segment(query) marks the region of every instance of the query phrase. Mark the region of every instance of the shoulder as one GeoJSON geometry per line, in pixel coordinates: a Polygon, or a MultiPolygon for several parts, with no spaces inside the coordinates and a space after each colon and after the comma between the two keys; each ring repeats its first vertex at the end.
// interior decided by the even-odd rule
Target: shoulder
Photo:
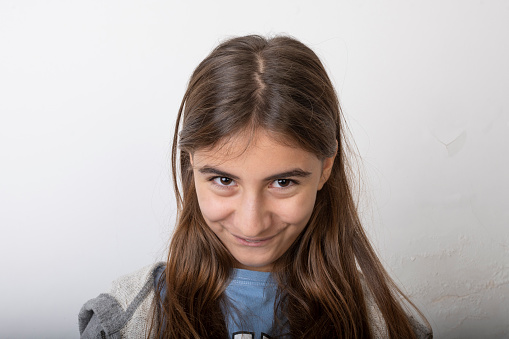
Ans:
{"type": "MultiPolygon", "coordinates": [[[[361,282],[363,289],[365,297],[365,301],[371,328],[374,338],[388,338],[387,328],[384,317],[379,309],[371,292],[364,280],[364,279],[361,275],[361,282]]],[[[432,339],[433,337],[432,330],[422,323],[418,321],[414,316],[408,315],[408,318],[415,334],[418,339],[432,339]]]]}
{"type": "Polygon", "coordinates": [[[361,280],[364,294],[367,311],[368,312],[369,322],[374,338],[387,338],[388,335],[385,321],[383,317],[381,312],[378,307],[371,292],[363,280],[361,280]]]}
{"type": "Polygon", "coordinates": [[[161,262],[145,267],[131,274],[123,276],[113,282],[109,293],[100,294],[99,296],[86,302],[81,309],[79,315],[79,329],[81,338],[106,338],[143,337],[145,332],[151,311],[154,294],[155,279],[157,274],[164,268],[164,263],[161,262]]]}

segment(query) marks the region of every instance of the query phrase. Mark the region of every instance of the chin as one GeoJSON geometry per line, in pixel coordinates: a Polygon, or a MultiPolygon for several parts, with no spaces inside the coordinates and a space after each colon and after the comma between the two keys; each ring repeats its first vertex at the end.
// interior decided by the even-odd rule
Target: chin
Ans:
{"type": "Polygon", "coordinates": [[[272,262],[271,261],[267,262],[262,262],[242,261],[238,261],[239,267],[239,268],[244,269],[256,271],[270,271],[272,266],[272,262]]]}

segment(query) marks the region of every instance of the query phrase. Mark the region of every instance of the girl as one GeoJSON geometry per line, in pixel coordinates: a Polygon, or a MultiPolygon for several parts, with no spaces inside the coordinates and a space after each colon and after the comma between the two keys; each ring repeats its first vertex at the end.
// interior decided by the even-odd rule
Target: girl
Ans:
{"type": "Polygon", "coordinates": [[[406,314],[401,302],[405,299],[382,267],[361,226],[352,195],[346,153],[347,148],[338,98],[320,60],[308,47],[290,37],[263,38],[257,35],[229,39],[217,47],[200,64],[192,75],[178,114],[173,144],[172,161],[178,212],[177,224],[171,242],[167,262],[149,267],[115,282],[110,294],[103,294],[84,305],[80,313],[80,332],[83,338],[129,337],[176,338],[432,338],[431,330],[406,314]]]}

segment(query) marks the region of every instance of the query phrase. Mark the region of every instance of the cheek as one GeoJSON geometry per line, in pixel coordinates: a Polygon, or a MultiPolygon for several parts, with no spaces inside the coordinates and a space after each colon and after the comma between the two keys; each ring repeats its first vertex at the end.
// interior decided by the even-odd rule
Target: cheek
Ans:
{"type": "Polygon", "coordinates": [[[210,222],[216,222],[226,218],[231,212],[231,205],[226,202],[227,199],[217,197],[216,195],[206,190],[201,190],[197,187],[197,195],[199,206],[205,221],[210,222]]]}
{"type": "Polygon", "coordinates": [[[308,222],[313,210],[316,198],[316,194],[311,193],[311,194],[304,195],[287,200],[282,200],[276,203],[278,207],[275,210],[282,221],[289,224],[298,225],[303,227],[308,222]]]}

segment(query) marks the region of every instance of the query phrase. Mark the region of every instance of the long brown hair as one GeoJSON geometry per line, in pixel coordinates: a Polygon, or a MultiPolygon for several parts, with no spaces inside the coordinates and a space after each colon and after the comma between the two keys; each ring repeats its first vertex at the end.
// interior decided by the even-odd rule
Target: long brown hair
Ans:
{"type": "Polygon", "coordinates": [[[179,110],[172,149],[173,176],[178,208],[177,224],[171,241],[165,273],[156,293],[151,331],[159,338],[228,338],[228,333],[223,311],[227,302],[225,292],[235,260],[205,222],[198,205],[189,155],[198,150],[224,143],[241,132],[262,129],[270,132],[282,142],[294,144],[322,159],[337,154],[330,177],[318,194],[313,213],[304,231],[282,257],[273,264],[273,274],[279,286],[275,312],[287,321],[280,327],[289,330],[288,336],[294,338],[373,338],[373,332],[366,303],[367,293],[371,294],[384,319],[389,338],[415,338],[411,324],[399,301],[401,294],[380,263],[361,226],[352,194],[346,151],[347,147],[339,102],[331,82],[320,60],[312,50],[293,38],[281,36],[268,39],[258,36],[245,36],[228,40],[218,46],[201,62],[192,75],[179,110]]]}

